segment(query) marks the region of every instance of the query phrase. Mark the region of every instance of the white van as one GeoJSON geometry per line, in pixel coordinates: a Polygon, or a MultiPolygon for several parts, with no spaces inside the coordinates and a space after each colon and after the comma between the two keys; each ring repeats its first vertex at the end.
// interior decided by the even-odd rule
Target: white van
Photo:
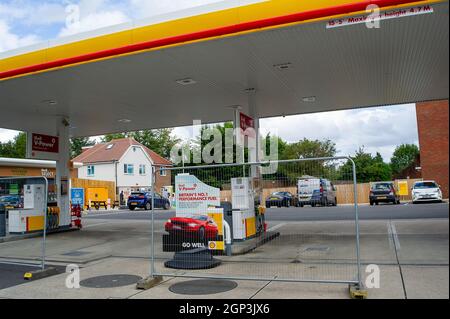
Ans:
{"type": "Polygon", "coordinates": [[[298,194],[298,206],[302,207],[305,205],[310,205],[314,208],[316,205],[327,206],[331,205],[333,206],[337,206],[336,188],[330,181],[326,179],[316,178],[302,178],[298,180],[297,190],[298,194]]]}

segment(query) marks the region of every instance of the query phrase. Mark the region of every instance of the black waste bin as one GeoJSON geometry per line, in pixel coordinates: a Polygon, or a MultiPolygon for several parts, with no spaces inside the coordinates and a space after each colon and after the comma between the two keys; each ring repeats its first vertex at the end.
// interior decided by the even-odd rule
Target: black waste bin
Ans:
{"type": "Polygon", "coordinates": [[[0,237],[5,237],[6,235],[6,209],[4,205],[2,204],[0,204],[0,237]]]}

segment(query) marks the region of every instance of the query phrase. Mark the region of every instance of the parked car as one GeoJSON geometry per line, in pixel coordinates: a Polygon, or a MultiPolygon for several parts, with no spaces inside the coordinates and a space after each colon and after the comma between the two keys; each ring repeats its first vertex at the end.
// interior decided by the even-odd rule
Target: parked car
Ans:
{"type": "Polygon", "coordinates": [[[204,215],[191,215],[193,216],[181,217],[177,217],[171,218],[167,221],[165,225],[165,229],[169,234],[173,235],[177,235],[185,237],[194,237],[202,239],[216,239],[218,234],[218,227],[214,220],[208,216],[204,215]]]}
{"type": "Polygon", "coordinates": [[[395,187],[393,182],[378,182],[372,184],[369,196],[370,205],[378,205],[380,202],[396,204],[400,204],[400,197],[395,187]]]}
{"type": "Polygon", "coordinates": [[[4,196],[0,196],[0,204],[4,205],[7,208],[13,208],[15,209],[24,207],[23,206],[23,201],[19,195],[2,195],[4,196]]]}
{"type": "Polygon", "coordinates": [[[337,205],[336,187],[329,180],[320,178],[303,178],[298,180],[298,184],[297,188],[298,192],[298,201],[297,206],[303,207],[305,205],[310,205],[314,208],[316,205],[327,206],[331,205],[336,207],[337,205]]]}
{"type": "Polygon", "coordinates": [[[297,200],[296,196],[295,196],[289,192],[286,192],[282,191],[280,192],[276,192],[267,197],[266,202],[266,207],[269,208],[273,206],[280,207],[285,207],[296,206],[297,204],[297,200]]]}
{"type": "MultiPolygon", "coordinates": [[[[152,196],[150,192],[133,192],[128,198],[127,205],[129,209],[133,211],[137,208],[142,208],[148,210],[152,209],[152,196]]],[[[155,193],[154,204],[156,208],[162,208],[166,210],[170,209],[170,201],[166,198],[162,197],[159,193],[155,193]]]]}
{"type": "Polygon", "coordinates": [[[434,181],[419,181],[415,182],[412,188],[412,197],[413,203],[433,201],[442,202],[442,192],[439,185],[434,181]]]}

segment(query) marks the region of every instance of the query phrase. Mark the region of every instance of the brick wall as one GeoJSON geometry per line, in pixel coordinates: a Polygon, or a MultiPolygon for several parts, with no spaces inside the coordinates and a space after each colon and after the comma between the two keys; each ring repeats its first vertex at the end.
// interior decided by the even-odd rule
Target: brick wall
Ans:
{"type": "Polygon", "coordinates": [[[448,198],[449,193],[449,105],[448,100],[417,103],[416,107],[421,158],[422,176],[424,180],[434,180],[441,185],[444,198],[448,198]]]}
{"type": "Polygon", "coordinates": [[[166,170],[166,176],[161,176],[161,173],[159,167],[156,171],[156,177],[155,188],[155,192],[161,193],[161,188],[165,186],[169,186],[172,185],[171,178],[171,172],[170,170],[166,170]]]}

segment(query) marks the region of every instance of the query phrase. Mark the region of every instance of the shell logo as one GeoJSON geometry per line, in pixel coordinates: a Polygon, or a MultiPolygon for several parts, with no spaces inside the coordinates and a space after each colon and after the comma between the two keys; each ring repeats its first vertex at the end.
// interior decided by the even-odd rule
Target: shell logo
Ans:
{"type": "Polygon", "coordinates": [[[209,249],[213,250],[216,249],[217,245],[216,242],[209,242],[209,249]]]}

